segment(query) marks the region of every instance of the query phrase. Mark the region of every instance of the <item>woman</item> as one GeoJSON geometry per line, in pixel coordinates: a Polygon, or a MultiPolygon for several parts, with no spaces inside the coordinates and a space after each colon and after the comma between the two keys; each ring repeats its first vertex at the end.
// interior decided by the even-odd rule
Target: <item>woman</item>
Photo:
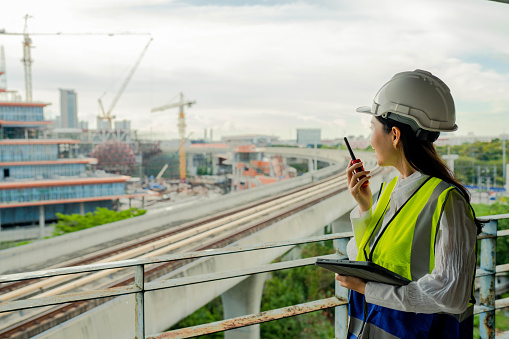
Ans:
{"type": "Polygon", "coordinates": [[[350,164],[346,171],[349,189],[359,206],[351,214],[354,236],[347,248],[350,260],[371,261],[411,280],[410,284],[400,287],[381,283],[367,282],[354,277],[335,275],[341,285],[350,289],[349,308],[350,321],[348,338],[473,338],[473,283],[476,261],[476,237],[481,227],[470,205],[468,192],[455,178],[436,152],[433,143],[442,131],[456,131],[454,103],[448,87],[437,77],[426,71],[416,70],[397,74],[379,90],[371,107],[358,108],[358,112],[372,114],[370,139],[378,165],[394,167],[400,174],[389,183],[384,183],[374,205],[369,185],[362,185],[370,179],[369,171],[355,172],[363,163],[350,164]]]}

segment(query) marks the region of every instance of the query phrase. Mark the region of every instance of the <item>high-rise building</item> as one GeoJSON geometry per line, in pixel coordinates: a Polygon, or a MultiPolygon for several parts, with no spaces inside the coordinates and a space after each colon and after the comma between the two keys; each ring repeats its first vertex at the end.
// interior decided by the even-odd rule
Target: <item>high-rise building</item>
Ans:
{"type": "Polygon", "coordinates": [[[131,121],[129,120],[122,120],[120,121],[116,121],[114,122],[115,130],[131,131],[131,121]]]}
{"type": "Polygon", "coordinates": [[[109,122],[106,120],[100,119],[102,118],[97,117],[96,120],[96,129],[99,130],[110,130],[109,122]]]}
{"type": "Polygon", "coordinates": [[[321,129],[304,128],[302,129],[297,129],[297,144],[302,145],[310,145],[321,144],[321,129]]]}
{"type": "Polygon", "coordinates": [[[88,130],[89,128],[89,122],[87,121],[80,121],[79,124],[79,128],[83,130],[88,130]]]}
{"type": "Polygon", "coordinates": [[[60,100],[61,122],[61,128],[78,128],[79,126],[77,110],[77,95],[74,90],[68,89],[60,89],[60,100]]]}

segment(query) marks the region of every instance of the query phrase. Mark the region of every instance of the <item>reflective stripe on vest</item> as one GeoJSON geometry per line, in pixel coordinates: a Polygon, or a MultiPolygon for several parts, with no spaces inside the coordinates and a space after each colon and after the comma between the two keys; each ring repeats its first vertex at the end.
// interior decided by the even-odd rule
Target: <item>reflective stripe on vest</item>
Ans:
{"type": "Polygon", "coordinates": [[[364,324],[364,329],[363,324],[361,320],[355,318],[351,318],[349,330],[350,334],[349,338],[353,339],[354,338],[358,338],[360,339],[365,338],[388,339],[398,339],[398,337],[391,334],[385,331],[381,328],[369,323],[364,324]],[[360,334],[362,329],[362,335],[360,334]]]}
{"type": "MultiPolygon", "coordinates": [[[[451,192],[455,187],[437,178],[429,177],[394,215],[383,229],[382,226],[385,215],[390,205],[390,197],[397,181],[397,176],[388,184],[383,184],[376,208],[361,240],[356,239],[359,250],[357,260],[362,261],[369,260],[409,279],[415,281],[427,274],[431,273],[435,265],[435,245],[441,219],[447,199],[451,192]]],[[[436,326],[444,326],[458,333],[470,333],[473,310],[472,303],[464,313],[455,315],[445,313],[431,314],[421,314],[391,310],[380,306],[371,304],[359,305],[360,295],[353,291],[354,298],[350,300],[350,325],[349,332],[353,337],[368,338],[385,338],[414,337],[413,330],[414,326],[425,325],[419,331],[431,333],[441,329],[433,328],[432,323],[436,326]],[[395,318],[406,319],[395,328],[395,318]],[[366,311],[367,320],[360,334],[364,317],[366,311]]]]}

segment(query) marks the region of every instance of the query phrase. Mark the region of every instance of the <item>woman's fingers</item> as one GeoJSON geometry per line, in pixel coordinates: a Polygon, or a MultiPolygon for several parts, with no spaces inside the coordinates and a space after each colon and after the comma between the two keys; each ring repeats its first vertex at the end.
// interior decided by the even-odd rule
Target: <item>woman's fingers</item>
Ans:
{"type": "Polygon", "coordinates": [[[366,176],[370,174],[370,171],[368,171],[364,170],[366,171],[357,172],[352,175],[352,180],[359,180],[362,178],[360,177],[366,176]]]}
{"type": "Polygon", "coordinates": [[[346,171],[348,182],[350,182],[351,178],[353,175],[354,170],[353,166],[357,165],[356,164],[352,165],[352,161],[350,161],[350,162],[346,170],[346,171]]]}
{"type": "Polygon", "coordinates": [[[353,175],[353,173],[350,169],[350,167],[348,167],[346,171],[347,179],[347,183],[349,184],[353,175]]]}
{"type": "Polygon", "coordinates": [[[363,178],[358,180],[357,183],[355,183],[351,189],[351,191],[353,194],[361,192],[361,189],[368,187],[369,187],[369,183],[367,187],[362,187],[362,184],[370,179],[372,176],[367,175],[363,178]]]}
{"type": "Polygon", "coordinates": [[[355,169],[360,167],[363,166],[363,162],[359,162],[352,164],[352,161],[350,161],[349,166],[347,168],[347,172],[353,172],[355,169]]]}
{"type": "Polygon", "coordinates": [[[368,171],[364,171],[357,173],[354,171],[359,168],[364,165],[363,164],[362,162],[356,163],[352,165],[352,161],[350,161],[350,164],[346,171],[347,177],[347,181],[350,187],[353,178],[355,178],[354,184],[360,176],[365,175],[370,172],[368,171]]]}
{"type": "Polygon", "coordinates": [[[370,171],[360,171],[362,172],[355,173],[351,175],[351,177],[348,182],[348,185],[351,191],[352,190],[360,183],[363,183],[372,176],[368,175],[370,174],[370,171]]]}
{"type": "Polygon", "coordinates": [[[358,292],[363,294],[365,293],[365,289],[366,283],[361,279],[354,277],[350,276],[346,276],[340,275],[336,273],[335,279],[338,281],[340,285],[349,289],[354,290],[358,292]]]}

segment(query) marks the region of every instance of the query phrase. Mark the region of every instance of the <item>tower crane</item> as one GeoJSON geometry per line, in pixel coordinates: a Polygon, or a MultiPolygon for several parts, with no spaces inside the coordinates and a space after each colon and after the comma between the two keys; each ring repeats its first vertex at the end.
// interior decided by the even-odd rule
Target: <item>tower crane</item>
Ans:
{"type": "Polygon", "coordinates": [[[5,60],[4,47],[2,46],[0,46],[0,92],[2,92],[6,90],[7,89],[6,78],[6,77],[2,75],[5,73],[5,60]]]}
{"type": "Polygon", "coordinates": [[[109,111],[105,111],[101,98],[106,92],[98,99],[99,105],[101,109],[101,114],[97,116],[99,119],[108,121],[108,127],[111,131],[112,127],[112,120],[116,117],[111,114],[112,111],[131,79],[135,71],[140,63],[148,48],[153,39],[152,37],[146,45],[138,59],[130,71],[127,77],[124,81],[117,94],[113,100],[108,110],[109,111]]]}
{"type": "Polygon", "coordinates": [[[50,33],[28,33],[28,19],[33,17],[28,14],[24,16],[25,23],[23,33],[17,32],[6,32],[5,29],[0,29],[0,35],[23,35],[23,57],[21,60],[24,66],[25,78],[25,93],[27,102],[32,102],[32,73],[31,68],[33,60],[31,58],[32,39],[29,37],[32,35],[106,35],[110,36],[117,35],[150,35],[150,33],[135,33],[129,32],[107,33],[64,33],[60,32],[50,33]]]}
{"type": "Polygon", "coordinates": [[[186,138],[185,137],[186,127],[184,111],[184,106],[190,107],[194,104],[196,104],[196,101],[185,101],[182,93],[180,93],[180,98],[179,102],[171,104],[167,104],[159,107],[153,108],[151,111],[152,113],[166,110],[172,108],[179,107],[180,111],[178,121],[178,127],[180,140],[179,153],[179,166],[180,182],[185,184],[186,178],[186,163],[185,142],[186,138]]]}

